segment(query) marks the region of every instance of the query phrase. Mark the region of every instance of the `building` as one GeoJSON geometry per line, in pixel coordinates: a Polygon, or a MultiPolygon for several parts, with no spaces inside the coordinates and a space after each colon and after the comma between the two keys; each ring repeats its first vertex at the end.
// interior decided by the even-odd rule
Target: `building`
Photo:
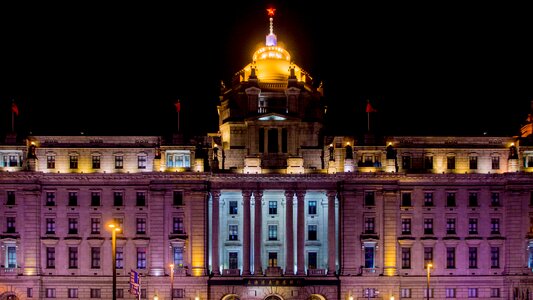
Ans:
{"type": "Polygon", "coordinates": [[[278,45],[272,24],[264,46],[253,53],[252,62],[236,73],[230,88],[223,88],[218,108],[220,131],[206,136],[208,150],[151,136],[28,136],[21,145],[8,138],[0,147],[0,299],[112,299],[112,250],[109,222],[121,227],[116,239],[117,298],[133,298],[128,292],[131,270],[141,273],[141,299],[271,299],[420,299],[429,298],[531,299],[533,291],[533,153],[531,119],[522,129],[521,137],[427,137],[405,136],[377,138],[370,142],[347,136],[324,136],[323,131],[324,103],[322,86],[315,87],[309,74],[291,62],[290,52],[278,45]]]}

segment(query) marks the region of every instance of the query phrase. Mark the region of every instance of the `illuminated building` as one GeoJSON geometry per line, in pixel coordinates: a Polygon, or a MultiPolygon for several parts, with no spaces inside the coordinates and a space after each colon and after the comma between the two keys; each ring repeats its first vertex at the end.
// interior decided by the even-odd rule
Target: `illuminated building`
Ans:
{"type": "Polygon", "coordinates": [[[27,136],[25,144],[0,144],[0,299],[77,299],[111,298],[111,234],[104,228],[111,220],[123,228],[117,235],[117,298],[132,298],[127,294],[130,269],[141,272],[141,290],[146,298],[170,299],[170,270],[174,270],[174,299],[364,299],[368,297],[425,299],[426,264],[432,262],[430,298],[472,298],[515,299],[533,295],[533,149],[531,120],[522,129],[522,137],[425,137],[409,136],[387,137],[371,145],[348,136],[323,136],[324,101],[322,87],[315,87],[309,74],[291,62],[290,52],[278,45],[272,27],[264,46],[253,54],[251,63],[235,74],[231,87],[223,89],[219,106],[220,132],[208,135],[209,154],[203,157],[195,146],[175,145],[155,136],[27,136]]]}

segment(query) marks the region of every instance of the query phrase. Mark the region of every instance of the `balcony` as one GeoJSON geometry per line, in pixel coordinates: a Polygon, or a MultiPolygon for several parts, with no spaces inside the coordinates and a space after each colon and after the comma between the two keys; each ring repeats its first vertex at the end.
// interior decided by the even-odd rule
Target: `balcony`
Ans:
{"type": "Polygon", "coordinates": [[[21,268],[1,268],[1,275],[10,276],[15,276],[22,272],[21,268]]]}
{"type": "Polygon", "coordinates": [[[182,266],[184,267],[178,267],[174,269],[174,276],[181,277],[189,276],[188,267],[186,266],[182,266]]]}
{"type": "Polygon", "coordinates": [[[324,269],[308,269],[308,276],[326,276],[326,270],[324,269]]]}
{"type": "Polygon", "coordinates": [[[268,276],[282,276],[282,271],[281,267],[267,267],[266,272],[265,270],[265,275],[268,276]]]}
{"type": "Polygon", "coordinates": [[[362,267],[361,270],[362,275],[367,276],[378,276],[378,269],[377,267],[373,268],[366,268],[362,267]]]}
{"type": "Polygon", "coordinates": [[[240,276],[240,269],[223,269],[222,276],[240,276]]]}

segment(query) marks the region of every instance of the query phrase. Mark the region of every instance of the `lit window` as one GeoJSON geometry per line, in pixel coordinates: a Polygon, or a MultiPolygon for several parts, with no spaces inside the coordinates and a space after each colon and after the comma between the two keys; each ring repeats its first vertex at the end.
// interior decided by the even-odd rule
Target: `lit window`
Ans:
{"type": "Polygon", "coordinates": [[[100,267],[100,247],[91,247],[91,268],[95,269],[99,269],[100,267]]]}
{"type": "Polygon", "coordinates": [[[147,264],[146,257],[146,248],[144,247],[138,247],[137,250],[137,268],[140,269],[146,269],[147,264]]]}
{"type": "Polygon", "coordinates": [[[145,155],[141,155],[139,156],[138,157],[138,169],[146,169],[147,163],[147,156],[145,155]]]}
{"type": "Polygon", "coordinates": [[[273,241],[278,239],[277,234],[277,225],[268,225],[268,240],[273,241]]]}
{"type": "Polygon", "coordinates": [[[123,169],[124,165],[124,157],[121,155],[116,155],[115,158],[115,169],[123,169]]]}

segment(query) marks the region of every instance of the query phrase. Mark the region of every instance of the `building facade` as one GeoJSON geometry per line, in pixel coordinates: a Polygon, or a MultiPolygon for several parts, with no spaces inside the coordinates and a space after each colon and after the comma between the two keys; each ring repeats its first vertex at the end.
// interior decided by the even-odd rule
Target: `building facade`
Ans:
{"type": "Polygon", "coordinates": [[[325,136],[322,131],[325,108],[322,86],[315,87],[309,74],[293,63],[289,52],[278,44],[272,25],[264,46],[253,53],[252,62],[236,73],[230,88],[223,87],[219,105],[219,132],[205,136],[207,149],[172,143],[155,136],[28,136],[22,145],[8,141],[0,146],[0,299],[111,299],[113,277],[112,252],[116,258],[117,299],[135,298],[128,291],[131,271],[141,274],[141,299],[269,299],[425,299],[531,299],[533,295],[533,165],[532,122],[525,124],[520,137],[435,137],[401,136],[376,139],[371,143],[348,136],[325,136]],[[108,224],[120,226],[114,250],[108,224]]]}

